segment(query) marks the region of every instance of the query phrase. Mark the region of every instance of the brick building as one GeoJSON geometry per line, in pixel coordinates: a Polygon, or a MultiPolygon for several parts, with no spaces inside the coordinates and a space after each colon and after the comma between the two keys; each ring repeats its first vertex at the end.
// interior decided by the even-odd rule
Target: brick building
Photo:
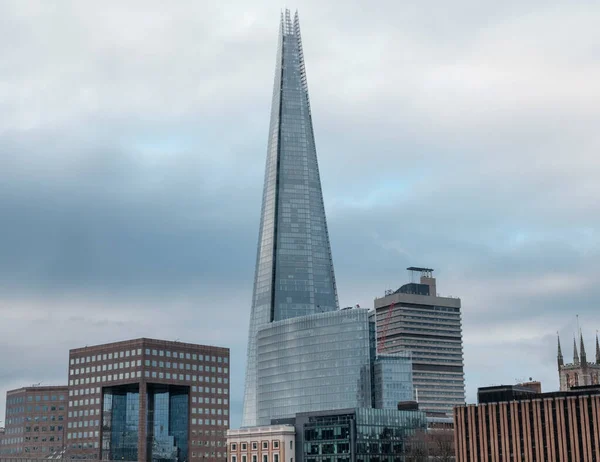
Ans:
{"type": "Polygon", "coordinates": [[[600,460],[600,387],[596,386],[574,388],[569,391],[538,393],[533,389],[525,386],[498,386],[480,388],[478,394],[479,404],[457,407],[454,413],[456,457],[456,462],[533,462],[550,461],[573,462],[594,462],[600,460]]]}
{"type": "Polygon", "coordinates": [[[229,349],[224,348],[142,338],[138,339],[70,350],[69,356],[68,419],[66,431],[66,457],[70,459],[93,459],[143,461],[148,460],[201,460],[205,462],[226,462],[226,432],[229,427],[229,349]]]}
{"type": "Polygon", "coordinates": [[[0,456],[16,456],[28,458],[44,458],[62,449],[65,436],[67,397],[68,390],[66,386],[31,386],[8,391],[6,397],[6,410],[4,422],[5,426],[4,433],[0,438],[0,456]]]}

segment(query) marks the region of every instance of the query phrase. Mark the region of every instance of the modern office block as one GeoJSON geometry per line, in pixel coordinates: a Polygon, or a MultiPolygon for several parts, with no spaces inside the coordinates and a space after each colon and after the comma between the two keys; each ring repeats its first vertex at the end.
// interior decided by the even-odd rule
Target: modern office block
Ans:
{"type": "Polygon", "coordinates": [[[408,269],[413,273],[421,273],[420,283],[410,282],[394,292],[388,292],[384,297],[375,299],[378,345],[379,353],[387,354],[409,350],[412,354],[413,385],[420,409],[433,416],[443,414],[451,418],[454,406],[465,404],[464,370],[461,319],[461,301],[457,298],[439,297],[436,292],[436,280],[432,276],[433,269],[412,267],[408,269]]]}
{"type": "Polygon", "coordinates": [[[406,352],[386,355],[378,355],[375,359],[372,366],[372,388],[373,392],[372,407],[379,409],[397,409],[398,403],[413,400],[412,360],[410,352],[406,352]]]}
{"type": "Polygon", "coordinates": [[[424,453],[426,443],[415,437],[426,431],[426,422],[425,413],[418,411],[403,411],[387,409],[367,409],[363,408],[303,413],[297,414],[293,419],[283,419],[274,423],[294,425],[296,430],[296,462],[404,462],[409,460],[410,446],[421,445],[424,453]]]}
{"type": "Polygon", "coordinates": [[[281,18],[271,113],[254,285],[249,331],[243,415],[243,426],[257,425],[257,369],[256,334],[260,328],[272,322],[313,314],[338,310],[338,304],[333,266],[319,173],[298,15],[293,19],[288,9],[281,18]]]}
{"type": "Polygon", "coordinates": [[[52,455],[61,452],[64,444],[67,415],[67,398],[68,390],[67,386],[31,386],[8,391],[6,397],[6,410],[4,422],[4,434],[0,440],[0,455],[4,456],[28,458],[47,458],[52,455]]]}
{"type": "Polygon", "coordinates": [[[369,322],[369,314],[367,309],[352,309],[300,317],[271,323],[259,330],[257,337],[257,348],[258,390],[257,399],[258,425],[268,425],[273,419],[291,417],[301,412],[371,406],[371,368],[369,322]]]}
{"type": "Polygon", "coordinates": [[[229,427],[229,350],[224,348],[142,338],[132,340],[70,350],[69,363],[68,411],[66,434],[66,459],[86,459],[148,461],[202,460],[202,462],[226,462],[226,432],[229,427]]]}
{"type": "Polygon", "coordinates": [[[456,456],[456,462],[482,462],[505,461],[523,462],[532,461],[588,462],[600,460],[600,387],[594,386],[573,388],[568,391],[545,393],[536,393],[533,389],[521,386],[498,386],[479,389],[479,404],[456,407],[454,417],[456,456]]]}

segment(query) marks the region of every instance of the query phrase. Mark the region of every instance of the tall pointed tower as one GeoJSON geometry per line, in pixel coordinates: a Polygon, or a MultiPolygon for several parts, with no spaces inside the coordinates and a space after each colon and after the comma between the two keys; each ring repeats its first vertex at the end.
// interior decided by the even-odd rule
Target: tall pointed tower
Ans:
{"type": "Polygon", "coordinates": [[[242,427],[254,426],[257,420],[256,397],[256,334],[259,328],[270,322],[318,313],[337,310],[338,302],[328,233],[318,167],[298,15],[292,20],[290,11],[286,10],[281,16],[270,124],[254,287],[250,320],[242,427]]]}

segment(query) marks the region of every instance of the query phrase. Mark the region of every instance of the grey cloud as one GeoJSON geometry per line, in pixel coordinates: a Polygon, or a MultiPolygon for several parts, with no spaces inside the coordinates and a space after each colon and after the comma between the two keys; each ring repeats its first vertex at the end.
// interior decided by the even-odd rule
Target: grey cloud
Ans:
{"type": "MultiPolygon", "coordinates": [[[[68,348],[146,335],[232,347],[232,424],[239,422],[247,329],[262,186],[279,4],[273,1],[248,5],[183,1],[167,6],[159,1],[84,3],[66,1],[28,2],[0,1],[0,217],[0,304],[2,349],[0,391],[30,383],[63,381],[68,348]],[[33,344],[21,334],[29,327],[33,344]]],[[[452,4],[391,2],[375,8],[367,2],[307,2],[299,5],[316,137],[341,305],[372,306],[372,298],[407,281],[404,267],[420,263],[437,268],[439,292],[463,298],[468,400],[472,401],[477,386],[534,376],[555,389],[555,330],[568,337],[573,331],[576,312],[590,327],[589,339],[600,322],[597,312],[600,241],[598,237],[598,113],[597,4],[534,1],[485,3],[464,0],[452,4]]]]}

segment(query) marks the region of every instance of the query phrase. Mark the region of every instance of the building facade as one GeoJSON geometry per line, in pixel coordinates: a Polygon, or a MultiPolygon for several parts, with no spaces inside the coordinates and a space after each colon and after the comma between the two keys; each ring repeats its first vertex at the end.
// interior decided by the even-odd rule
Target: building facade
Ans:
{"type": "Polygon", "coordinates": [[[299,413],[363,407],[397,409],[397,403],[412,398],[412,372],[410,354],[404,352],[392,355],[376,355],[374,318],[367,309],[355,308],[311,315],[270,323],[259,330],[257,336],[257,376],[258,390],[257,397],[258,425],[268,425],[275,419],[292,417],[299,413]]]}
{"type": "Polygon", "coordinates": [[[256,334],[261,327],[269,323],[306,315],[338,310],[338,304],[335,280],[315,145],[299,22],[297,12],[293,20],[287,9],[281,19],[271,113],[253,296],[250,318],[242,425],[246,427],[257,425],[257,369],[256,334]]]}
{"type": "Polygon", "coordinates": [[[272,419],[291,417],[300,412],[357,407],[371,407],[371,370],[369,314],[367,309],[352,309],[300,317],[272,323],[259,330],[257,335],[258,381],[257,407],[259,425],[269,425],[272,419]]]}
{"type": "Polygon", "coordinates": [[[538,393],[527,387],[498,386],[479,389],[479,404],[456,407],[454,417],[456,456],[456,462],[540,462],[544,461],[577,462],[592,462],[600,460],[600,386],[574,388],[564,392],[538,393]]]}
{"type": "Polygon", "coordinates": [[[377,321],[378,348],[380,353],[395,353],[409,350],[412,354],[412,376],[416,399],[420,409],[432,415],[444,414],[451,417],[454,406],[465,403],[464,369],[462,340],[461,303],[459,298],[438,297],[436,291],[436,280],[432,276],[432,269],[410,267],[409,271],[421,273],[420,283],[409,283],[381,298],[374,299],[377,321]]]}
{"type": "Polygon", "coordinates": [[[596,337],[596,349],[595,362],[588,362],[582,333],[581,332],[579,337],[580,347],[580,351],[578,353],[576,339],[573,340],[573,363],[565,363],[562,352],[560,342],[560,338],[558,338],[558,350],[557,359],[560,388],[561,391],[566,391],[574,387],[600,384],[600,346],[597,334],[596,337]]]}
{"type": "Polygon", "coordinates": [[[224,348],[141,338],[133,340],[75,349],[69,352],[69,377],[66,440],[66,457],[70,459],[87,459],[149,461],[201,460],[205,462],[224,462],[226,458],[226,432],[229,426],[229,350],[224,348]]]}
{"type": "Polygon", "coordinates": [[[402,411],[390,409],[373,409],[359,408],[296,414],[295,418],[280,421],[295,426],[296,434],[295,456],[297,462],[405,462],[411,441],[414,445],[414,436],[426,428],[425,413],[418,411],[402,411]]]}
{"type": "Polygon", "coordinates": [[[6,397],[6,407],[4,435],[0,445],[0,455],[5,456],[29,458],[46,458],[51,455],[62,450],[65,437],[65,429],[67,417],[67,396],[68,390],[66,386],[31,386],[8,391],[6,397]]]}
{"type": "Polygon", "coordinates": [[[271,425],[265,426],[232,430],[228,430],[227,435],[227,445],[229,457],[229,462],[294,462],[295,446],[295,430],[294,426],[286,425],[271,425]]]}
{"type": "Polygon", "coordinates": [[[396,409],[399,402],[413,401],[412,357],[410,352],[406,351],[394,354],[384,355],[377,355],[372,366],[372,407],[379,409],[396,409]]]}

